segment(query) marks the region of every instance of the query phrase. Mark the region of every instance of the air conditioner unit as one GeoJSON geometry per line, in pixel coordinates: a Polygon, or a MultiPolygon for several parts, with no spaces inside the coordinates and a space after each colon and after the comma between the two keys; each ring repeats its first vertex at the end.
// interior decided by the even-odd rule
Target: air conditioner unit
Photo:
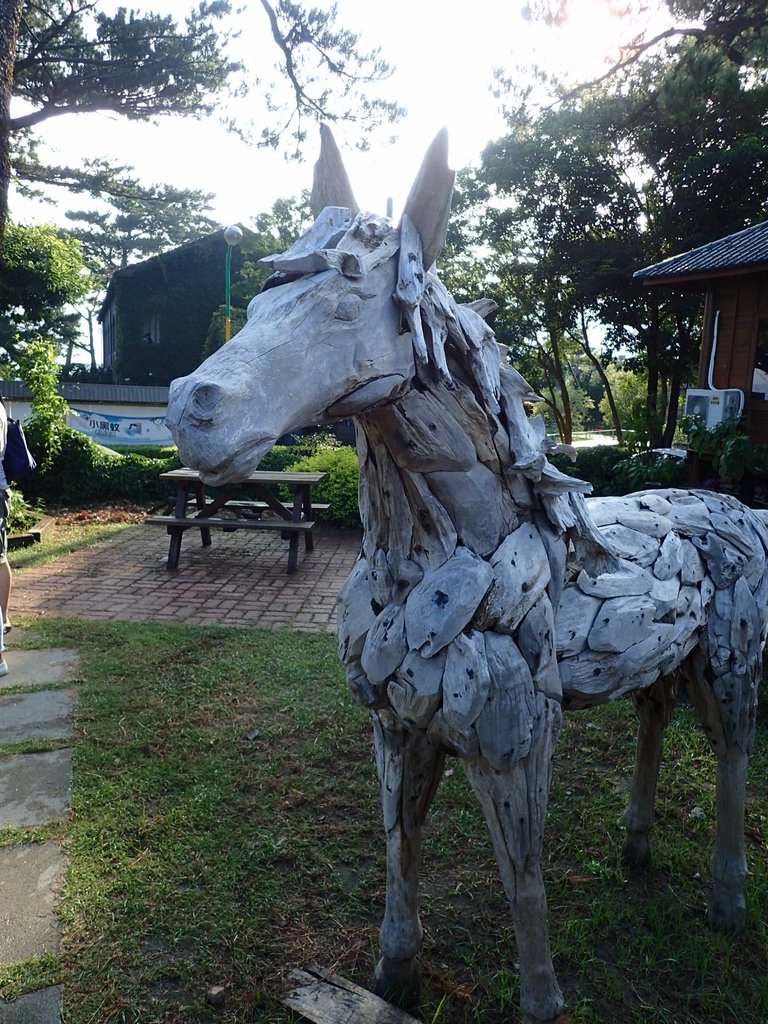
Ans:
{"type": "Polygon", "coordinates": [[[722,390],[706,389],[687,389],[685,397],[685,405],[684,416],[692,418],[698,418],[707,429],[711,429],[728,419],[738,420],[741,416],[744,401],[743,394],[739,389],[726,389],[722,390]]]}

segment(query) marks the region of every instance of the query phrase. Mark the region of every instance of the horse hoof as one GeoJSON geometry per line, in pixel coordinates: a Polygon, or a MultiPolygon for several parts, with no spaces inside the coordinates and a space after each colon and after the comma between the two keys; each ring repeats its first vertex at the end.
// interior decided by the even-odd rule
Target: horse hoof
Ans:
{"type": "Polygon", "coordinates": [[[744,894],[725,890],[714,893],[708,908],[707,920],[710,926],[716,930],[729,933],[740,933],[746,928],[746,907],[744,894]]]}
{"type": "Polygon", "coordinates": [[[417,963],[414,959],[402,960],[396,960],[383,957],[378,963],[375,970],[372,989],[375,994],[403,1009],[413,1008],[417,1004],[420,991],[420,971],[417,963]]]}
{"type": "Polygon", "coordinates": [[[564,1000],[555,976],[551,970],[538,970],[527,978],[521,977],[521,983],[520,1004],[525,1024],[555,1024],[561,1017],[564,1007],[564,1000]]]}
{"type": "Polygon", "coordinates": [[[649,839],[644,835],[628,834],[624,841],[622,849],[622,861],[627,868],[638,871],[644,871],[650,868],[651,862],[651,849],[649,839]]]}

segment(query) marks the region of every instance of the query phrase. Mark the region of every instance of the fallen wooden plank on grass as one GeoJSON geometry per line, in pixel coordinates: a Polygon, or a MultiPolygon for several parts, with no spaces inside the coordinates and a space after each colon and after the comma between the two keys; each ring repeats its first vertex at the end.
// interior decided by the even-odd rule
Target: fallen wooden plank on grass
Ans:
{"type": "Polygon", "coordinates": [[[295,986],[282,998],[281,1002],[315,1024],[419,1024],[416,1019],[367,991],[339,976],[325,972],[312,965],[303,970],[293,970],[287,978],[295,986]]]}

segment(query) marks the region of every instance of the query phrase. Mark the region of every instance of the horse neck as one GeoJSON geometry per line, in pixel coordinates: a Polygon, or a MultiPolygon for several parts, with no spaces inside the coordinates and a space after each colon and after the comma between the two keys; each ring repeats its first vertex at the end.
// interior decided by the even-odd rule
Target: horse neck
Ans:
{"type": "Polygon", "coordinates": [[[433,381],[416,380],[412,389],[397,401],[356,418],[361,471],[360,506],[365,533],[364,546],[366,557],[373,560],[382,550],[391,568],[412,561],[422,571],[436,568],[450,557],[459,544],[486,558],[524,520],[532,518],[539,504],[527,479],[512,470],[514,459],[510,446],[510,434],[504,414],[489,411],[471,381],[454,378],[450,384],[433,381]]]}

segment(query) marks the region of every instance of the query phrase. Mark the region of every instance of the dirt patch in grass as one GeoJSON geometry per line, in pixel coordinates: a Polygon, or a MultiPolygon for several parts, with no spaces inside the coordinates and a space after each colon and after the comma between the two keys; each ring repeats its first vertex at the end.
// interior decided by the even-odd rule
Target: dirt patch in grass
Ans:
{"type": "Polygon", "coordinates": [[[151,510],[149,505],[138,505],[128,502],[121,501],[117,502],[72,507],[54,506],[49,508],[47,512],[54,520],[57,526],[70,526],[99,525],[119,523],[142,523],[151,510]]]}

